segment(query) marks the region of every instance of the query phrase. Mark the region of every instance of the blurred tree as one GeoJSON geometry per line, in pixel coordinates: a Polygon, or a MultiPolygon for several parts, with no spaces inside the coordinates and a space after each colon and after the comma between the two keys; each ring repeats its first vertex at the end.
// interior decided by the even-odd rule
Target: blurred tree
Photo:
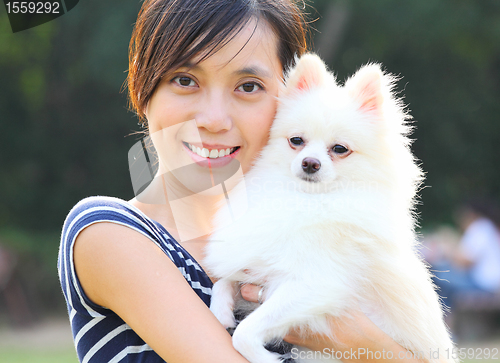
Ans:
{"type": "MultiPolygon", "coordinates": [[[[108,0],[104,1],[82,1],[68,14],[38,27],[12,34],[6,14],[0,10],[0,86],[0,233],[0,241],[18,252],[26,287],[38,307],[54,308],[63,306],[56,277],[55,262],[58,245],[58,234],[66,214],[77,201],[89,195],[107,195],[130,199],[133,193],[128,170],[127,153],[137,136],[125,137],[140,129],[134,115],[127,111],[126,93],[119,93],[126,78],[128,43],[141,1],[108,0]]],[[[496,0],[425,0],[417,1],[308,0],[311,19],[320,18],[313,23],[316,48],[342,81],[362,65],[371,61],[381,62],[388,71],[402,77],[397,86],[416,121],[414,150],[427,174],[426,188],[421,192],[423,204],[420,208],[423,226],[450,221],[454,207],[468,194],[484,193],[500,201],[500,171],[496,146],[500,129],[500,2],[496,0]]]]}
{"type": "Polygon", "coordinates": [[[138,129],[137,123],[126,109],[126,95],[119,92],[126,77],[128,45],[133,25],[140,6],[139,2],[84,2],[68,14],[44,25],[15,34],[11,33],[6,14],[0,16],[0,84],[9,86],[0,88],[0,115],[2,122],[0,162],[2,166],[0,181],[2,200],[0,208],[0,226],[15,226],[35,230],[52,230],[59,229],[66,214],[74,203],[85,196],[100,194],[129,198],[133,197],[128,174],[127,151],[135,139],[124,137],[138,129]]]}
{"type": "MultiPolygon", "coordinates": [[[[68,14],[36,28],[12,34],[5,13],[0,14],[0,85],[0,114],[2,129],[0,133],[0,194],[0,228],[10,226],[34,230],[58,230],[66,214],[73,204],[85,196],[97,194],[131,198],[132,190],[128,173],[127,152],[136,139],[127,135],[140,129],[135,116],[126,110],[126,94],[119,92],[126,77],[128,41],[140,6],[140,1],[109,0],[82,2],[68,14]]],[[[341,81],[369,60],[381,62],[388,71],[403,77],[398,85],[416,121],[414,150],[428,175],[426,185],[432,187],[422,190],[423,225],[449,220],[453,208],[464,195],[480,191],[498,199],[500,195],[498,159],[495,143],[500,127],[497,117],[500,112],[500,4],[497,0],[455,0],[404,2],[393,0],[368,1],[352,0],[311,0],[311,18],[320,17],[313,25],[317,30],[315,43],[341,81]]]]}

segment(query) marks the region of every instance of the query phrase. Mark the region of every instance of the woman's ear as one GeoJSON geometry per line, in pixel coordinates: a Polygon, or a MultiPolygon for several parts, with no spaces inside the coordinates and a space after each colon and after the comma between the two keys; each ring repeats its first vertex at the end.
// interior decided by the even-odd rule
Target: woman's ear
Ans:
{"type": "Polygon", "coordinates": [[[285,81],[286,88],[283,94],[288,95],[291,93],[304,92],[324,85],[328,78],[332,77],[332,75],[328,70],[325,63],[315,54],[311,53],[307,53],[299,59],[296,56],[296,66],[289,71],[285,81]]]}
{"type": "Polygon", "coordinates": [[[282,77],[278,79],[278,100],[286,91],[285,79],[286,75],[283,75],[282,77]]]}
{"type": "Polygon", "coordinates": [[[150,101],[148,101],[143,110],[143,113],[145,117],[147,123],[148,118],[149,120],[148,114],[150,101]]]}

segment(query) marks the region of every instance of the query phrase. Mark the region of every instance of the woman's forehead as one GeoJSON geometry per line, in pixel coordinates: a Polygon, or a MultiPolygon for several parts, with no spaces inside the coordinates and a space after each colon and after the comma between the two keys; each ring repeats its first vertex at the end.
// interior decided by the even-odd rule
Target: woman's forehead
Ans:
{"type": "Polygon", "coordinates": [[[230,40],[222,47],[208,56],[203,52],[190,59],[179,67],[199,70],[200,71],[210,69],[221,70],[224,68],[228,71],[232,71],[240,73],[260,75],[268,77],[272,77],[277,70],[281,70],[281,66],[278,53],[278,41],[274,32],[265,21],[250,20],[239,32],[230,36],[230,40]]]}

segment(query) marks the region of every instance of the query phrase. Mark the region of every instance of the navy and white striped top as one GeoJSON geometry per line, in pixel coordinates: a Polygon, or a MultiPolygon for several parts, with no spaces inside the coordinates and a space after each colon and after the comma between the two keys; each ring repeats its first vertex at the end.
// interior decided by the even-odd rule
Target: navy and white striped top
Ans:
{"type": "Polygon", "coordinates": [[[58,268],[61,285],[66,301],[75,345],[80,362],[86,363],[121,362],[135,363],[143,362],[154,363],[163,361],[121,318],[112,311],[94,304],[85,294],[76,275],[73,258],[73,248],[76,237],[86,227],[98,222],[110,222],[120,224],[131,228],[147,237],[160,248],[175,264],[193,289],[208,307],[210,302],[212,283],[208,276],[194,259],[165,229],[162,225],[150,219],[129,203],[120,199],[108,197],[90,197],[81,201],[71,210],[64,223],[58,260],[58,268]]]}

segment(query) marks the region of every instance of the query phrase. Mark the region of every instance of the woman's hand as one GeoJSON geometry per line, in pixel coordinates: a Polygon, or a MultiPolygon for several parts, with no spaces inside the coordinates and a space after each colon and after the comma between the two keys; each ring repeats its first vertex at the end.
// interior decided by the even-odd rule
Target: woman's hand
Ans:
{"type": "MultiPolygon", "coordinates": [[[[329,354],[336,352],[342,352],[342,362],[349,362],[353,361],[360,362],[380,362],[385,361],[394,363],[399,362],[412,362],[419,363],[423,362],[414,358],[409,358],[411,355],[407,350],[399,345],[379,328],[363,313],[357,308],[353,308],[344,317],[329,317],[329,322],[332,329],[332,335],[335,339],[328,335],[324,335],[317,333],[301,334],[296,330],[292,329],[284,339],[287,342],[316,351],[323,351],[329,354]],[[383,359],[373,359],[380,356],[383,359]],[[365,354],[370,351],[374,354],[365,354]]],[[[246,284],[241,287],[241,295],[246,301],[258,302],[258,295],[262,287],[256,285],[246,284]]]]}

